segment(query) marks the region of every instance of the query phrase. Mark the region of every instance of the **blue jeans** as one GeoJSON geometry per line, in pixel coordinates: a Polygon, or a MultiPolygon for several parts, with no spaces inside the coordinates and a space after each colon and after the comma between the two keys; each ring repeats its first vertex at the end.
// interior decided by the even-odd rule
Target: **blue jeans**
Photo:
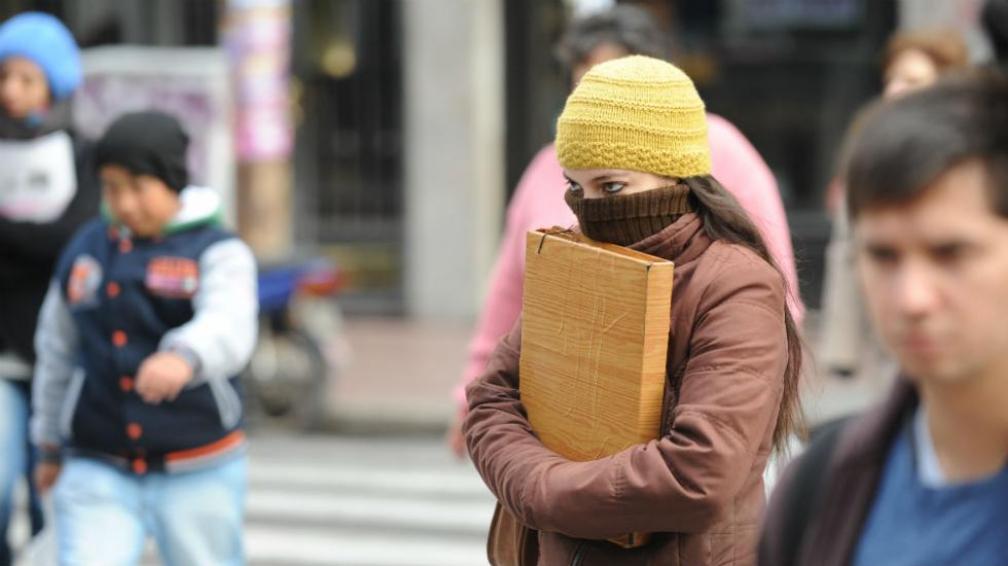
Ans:
{"type": "Polygon", "coordinates": [[[242,454],[209,468],[168,474],[157,472],[138,477],[101,461],[80,457],[71,457],[65,460],[53,492],[59,561],[60,565],[103,566],[137,565],[141,556],[146,535],[153,536],[163,562],[167,566],[228,566],[244,564],[242,531],[247,480],[247,456],[242,454]]]}
{"type": "Polygon", "coordinates": [[[42,516],[41,507],[31,479],[31,469],[34,463],[33,453],[29,447],[28,432],[29,409],[30,405],[28,383],[0,378],[0,566],[7,566],[13,561],[7,537],[7,532],[12,512],[12,501],[13,491],[18,479],[25,476],[29,483],[29,507],[33,535],[42,529],[42,516]]]}

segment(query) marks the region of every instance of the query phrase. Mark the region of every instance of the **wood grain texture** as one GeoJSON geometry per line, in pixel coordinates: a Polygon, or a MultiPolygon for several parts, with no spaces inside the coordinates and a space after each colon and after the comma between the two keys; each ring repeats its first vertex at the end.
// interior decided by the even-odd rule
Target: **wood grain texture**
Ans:
{"type": "Polygon", "coordinates": [[[664,389],[673,275],[673,262],[610,244],[601,244],[574,233],[533,231],[528,233],[523,306],[520,369],[520,391],[531,425],[545,445],[568,459],[580,461],[597,459],[658,437],[664,389]]]}

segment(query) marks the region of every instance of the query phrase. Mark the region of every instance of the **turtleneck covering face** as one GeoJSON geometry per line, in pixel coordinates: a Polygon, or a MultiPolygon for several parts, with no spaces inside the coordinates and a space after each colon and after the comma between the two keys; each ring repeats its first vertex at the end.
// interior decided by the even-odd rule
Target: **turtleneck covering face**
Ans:
{"type": "Polygon", "coordinates": [[[565,200],[578,219],[581,231],[593,240],[627,246],[640,241],[660,231],[673,223],[683,215],[692,211],[689,201],[689,189],[686,185],[678,184],[626,195],[617,195],[598,198],[584,198],[582,190],[566,191],[565,200]]]}

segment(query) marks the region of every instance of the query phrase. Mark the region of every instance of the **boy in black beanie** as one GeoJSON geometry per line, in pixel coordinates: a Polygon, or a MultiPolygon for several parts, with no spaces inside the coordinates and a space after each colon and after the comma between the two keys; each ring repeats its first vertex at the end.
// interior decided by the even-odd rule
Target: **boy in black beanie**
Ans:
{"type": "Polygon", "coordinates": [[[220,198],[209,189],[189,185],[185,161],[188,138],[175,118],[155,111],[124,115],[111,125],[96,147],[96,162],[102,185],[105,216],[86,225],[63,252],[43,307],[36,336],[38,359],[33,399],[32,440],[44,456],[35,475],[41,489],[54,488],[60,563],[137,563],[147,534],[156,538],[165,564],[242,564],[243,557],[241,532],[246,480],[245,438],[241,428],[242,408],[237,376],[254,347],[257,315],[256,268],[251,252],[240,239],[220,227],[220,198]]]}

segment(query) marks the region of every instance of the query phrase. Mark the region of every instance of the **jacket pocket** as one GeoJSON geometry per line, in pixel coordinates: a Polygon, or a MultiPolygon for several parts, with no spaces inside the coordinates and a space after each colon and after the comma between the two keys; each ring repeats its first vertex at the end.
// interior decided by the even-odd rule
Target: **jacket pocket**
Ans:
{"type": "Polygon", "coordinates": [[[85,373],[83,369],[78,367],[74,371],[65,397],[60,408],[59,417],[59,434],[64,439],[68,439],[72,438],[73,430],[73,420],[77,410],[85,381],[85,373]]]}
{"type": "Polygon", "coordinates": [[[228,379],[209,379],[207,383],[217,409],[221,425],[225,430],[229,430],[237,426],[240,421],[242,414],[242,404],[237,392],[228,379]]]}

